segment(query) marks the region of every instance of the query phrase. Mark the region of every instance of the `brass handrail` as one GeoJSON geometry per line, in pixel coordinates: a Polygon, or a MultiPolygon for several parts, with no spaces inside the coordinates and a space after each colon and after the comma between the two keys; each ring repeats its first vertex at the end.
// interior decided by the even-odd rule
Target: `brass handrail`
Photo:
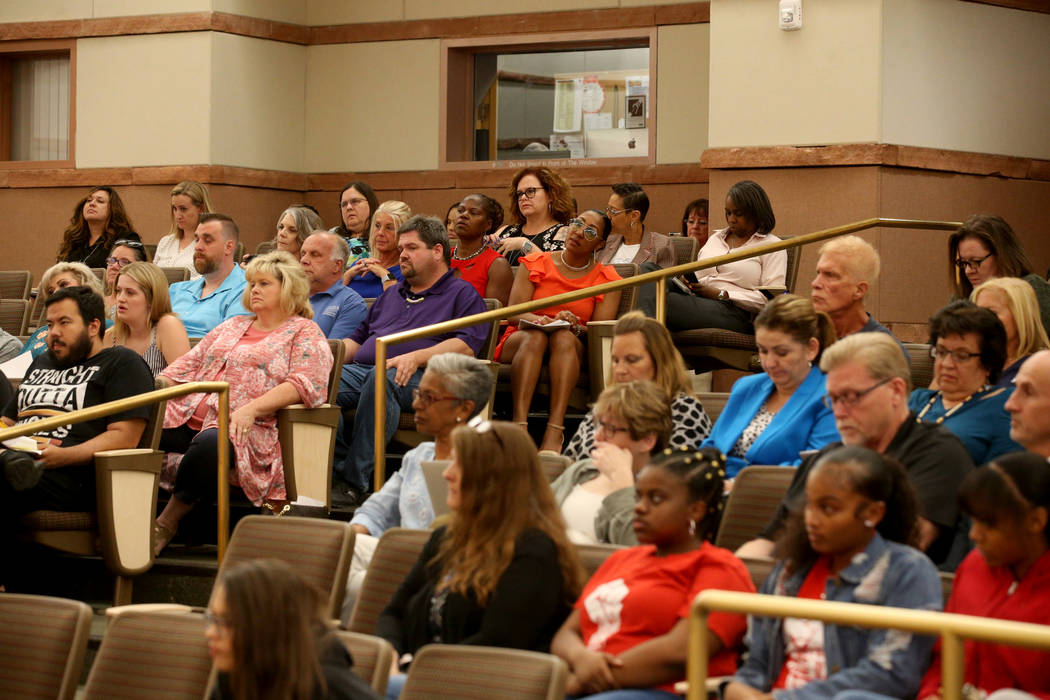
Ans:
{"type": "Polygon", "coordinates": [[[1050,650],[1050,626],[967,615],[874,605],[808,599],[774,595],[713,590],[706,590],[695,599],[690,612],[689,651],[687,664],[688,700],[705,700],[708,660],[707,637],[707,613],[716,611],[768,617],[790,617],[816,620],[827,623],[874,628],[903,630],[918,634],[941,636],[942,700],[960,700],[963,681],[963,641],[968,639],[1041,649],[1050,650]]]}
{"type": "MultiPolygon", "coordinates": [[[[0,429],[0,441],[35,433],[40,431],[103,417],[131,409],[154,404],[164,400],[194,393],[218,393],[218,445],[226,445],[229,437],[229,383],[220,381],[186,382],[185,383],[156,390],[43,419],[0,429]]],[[[229,451],[220,447],[217,451],[218,483],[218,563],[222,563],[228,541],[229,517],[229,451]]]]}
{"type": "MultiPolygon", "coordinates": [[[[561,294],[488,311],[458,319],[453,319],[376,338],[375,350],[375,368],[386,367],[387,346],[451,331],[489,321],[506,318],[531,311],[648,283],[789,248],[816,242],[877,227],[942,230],[956,230],[962,223],[928,220],[872,218],[751,247],[724,255],[654,271],[561,294]]],[[[380,489],[385,480],[385,434],[386,372],[376,370],[374,453],[375,491],[380,489]]],[[[663,323],[666,289],[665,284],[656,284],[656,318],[663,323]]]]}

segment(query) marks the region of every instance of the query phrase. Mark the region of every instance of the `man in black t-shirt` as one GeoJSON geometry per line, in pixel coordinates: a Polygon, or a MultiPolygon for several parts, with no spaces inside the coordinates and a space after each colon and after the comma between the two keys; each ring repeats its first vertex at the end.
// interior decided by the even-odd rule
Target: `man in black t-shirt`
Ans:
{"type": "Polygon", "coordinates": [[[736,552],[740,556],[768,556],[792,506],[797,506],[804,498],[806,479],[811,468],[824,453],[842,444],[862,446],[894,457],[903,464],[918,497],[920,508],[919,546],[939,565],[949,558],[959,519],[957,496],[959,484],[973,466],[969,453],[958,438],[942,426],[918,422],[907,406],[911,385],[907,360],[892,336],[877,331],[852,334],[830,346],[820,360],[821,369],[826,372],[827,399],[832,405],[842,443],[834,443],[804,459],[774,517],[756,540],[746,543],[736,552]]]}
{"type": "MultiPolygon", "coordinates": [[[[28,369],[15,397],[4,406],[2,420],[8,426],[37,420],[150,391],[155,386],[151,372],[139,354],[122,347],[103,349],[104,309],[102,299],[85,287],[68,287],[57,292],[47,299],[48,351],[36,357],[28,369]]],[[[143,407],[97,419],[63,426],[32,435],[40,455],[34,460],[18,459],[9,454],[0,455],[0,548],[10,544],[19,515],[36,510],[95,510],[95,500],[93,456],[98,451],[137,447],[150,409],[143,407]]],[[[5,552],[0,552],[0,570],[10,564],[5,552]]]]}

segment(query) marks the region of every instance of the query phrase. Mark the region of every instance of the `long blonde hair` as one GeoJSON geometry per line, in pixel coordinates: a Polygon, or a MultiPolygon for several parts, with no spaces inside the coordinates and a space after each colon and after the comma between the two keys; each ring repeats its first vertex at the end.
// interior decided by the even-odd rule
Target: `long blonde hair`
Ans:
{"type": "MultiPolygon", "coordinates": [[[[172,313],[167,279],[161,268],[150,262],[134,262],[121,270],[117,275],[114,286],[114,291],[121,277],[129,277],[140,287],[147,300],[149,327],[154,327],[162,316],[172,313]]],[[[127,339],[129,331],[128,325],[118,318],[114,318],[113,326],[115,337],[119,344],[127,339]]]]}
{"type": "MultiPolygon", "coordinates": [[[[214,211],[207,188],[202,183],[195,181],[181,181],[170,190],[169,197],[184,195],[191,199],[192,204],[198,208],[201,215],[214,211]]],[[[174,211],[170,211],[171,225],[169,233],[177,239],[181,238],[179,229],[176,223],[174,211]]],[[[188,231],[186,235],[193,236],[194,231],[188,231]]]]}
{"type": "Polygon", "coordinates": [[[1023,279],[1015,277],[998,277],[986,281],[974,289],[969,299],[976,304],[981,293],[995,288],[1004,294],[1010,311],[1014,318],[1018,342],[1017,359],[1022,358],[1044,349],[1050,349],[1050,340],[1042,323],[1039,306],[1033,288],[1023,279]]]}

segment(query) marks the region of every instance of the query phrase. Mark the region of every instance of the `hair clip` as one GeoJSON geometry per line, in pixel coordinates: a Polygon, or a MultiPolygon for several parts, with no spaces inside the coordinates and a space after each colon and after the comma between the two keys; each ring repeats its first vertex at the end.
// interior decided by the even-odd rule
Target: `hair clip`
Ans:
{"type": "Polygon", "coordinates": [[[670,446],[663,451],[664,456],[665,455],[669,455],[673,454],[673,450],[670,446]]]}
{"type": "Polygon", "coordinates": [[[726,475],[725,471],[721,469],[719,469],[718,473],[720,477],[723,477],[723,479],[726,475]]]}
{"type": "Polygon", "coordinates": [[[690,457],[686,457],[684,460],[684,464],[687,465],[691,464],[692,460],[692,459],[691,455],[690,457]]]}
{"type": "Polygon", "coordinates": [[[706,480],[710,480],[712,477],[712,476],[711,472],[705,472],[705,478],[706,480]]]}

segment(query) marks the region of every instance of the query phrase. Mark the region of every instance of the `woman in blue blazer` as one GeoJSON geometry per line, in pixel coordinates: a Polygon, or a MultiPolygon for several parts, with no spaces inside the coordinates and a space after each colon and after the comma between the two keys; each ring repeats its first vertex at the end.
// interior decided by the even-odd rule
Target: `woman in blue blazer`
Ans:
{"type": "Polygon", "coordinates": [[[742,378],[734,384],[728,402],[703,446],[715,446],[727,456],[727,477],[732,478],[744,467],[751,464],[768,465],[798,465],[801,461],[800,453],[819,449],[840,439],[832,411],[821,402],[825,394],[825,378],[817,366],[822,350],[837,339],[830,316],[815,310],[810,300],[785,293],[770,301],[755,319],[756,337],[763,373],[742,378]]]}

